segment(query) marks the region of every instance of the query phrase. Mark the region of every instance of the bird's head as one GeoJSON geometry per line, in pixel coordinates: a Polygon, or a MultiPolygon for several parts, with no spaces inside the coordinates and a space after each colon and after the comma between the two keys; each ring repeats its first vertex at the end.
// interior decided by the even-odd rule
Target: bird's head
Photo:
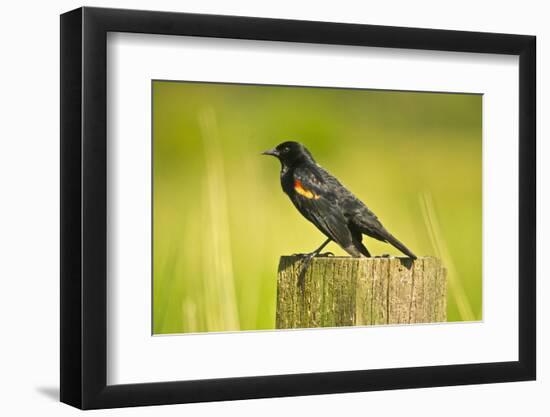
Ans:
{"type": "Polygon", "coordinates": [[[292,166],[302,162],[309,161],[314,162],[313,158],[311,154],[304,145],[298,142],[292,141],[287,141],[278,145],[274,148],[263,152],[262,155],[269,155],[274,156],[279,159],[282,165],[288,166],[292,166]]]}

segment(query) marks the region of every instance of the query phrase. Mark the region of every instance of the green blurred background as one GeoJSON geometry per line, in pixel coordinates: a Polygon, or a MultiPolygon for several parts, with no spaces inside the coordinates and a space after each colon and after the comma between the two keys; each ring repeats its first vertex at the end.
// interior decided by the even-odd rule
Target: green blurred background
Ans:
{"type": "MultiPolygon", "coordinates": [[[[325,237],[298,213],[280,187],[278,160],[259,154],[285,140],[299,140],[308,147],[318,162],[336,176],[374,211],[386,227],[418,255],[440,257],[449,271],[448,315],[450,321],[482,320],[482,95],[407,92],[368,90],[153,81],[153,150],[154,154],[153,239],[153,334],[192,332],[274,329],[275,318],[277,265],[280,255],[312,251],[325,237]]],[[[393,247],[365,237],[365,243],[372,254],[400,254],[393,247]]],[[[326,249],[335,253],[346,255],[332,242],[326,249]]]]}

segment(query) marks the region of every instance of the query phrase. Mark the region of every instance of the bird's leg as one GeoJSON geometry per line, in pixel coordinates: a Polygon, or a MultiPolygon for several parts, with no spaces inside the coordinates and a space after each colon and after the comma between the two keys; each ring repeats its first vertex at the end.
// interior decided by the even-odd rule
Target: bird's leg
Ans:
{"type": "Polygon", "coordinates": [[[325,242],[315,250],[313,252],[306,254],[304,254],[304,256],[311,259],[314,257],[319,255],[319,254],[325,246],[333,240],[329,238],[325,241],[325,242]]]}
{"type": "Polygon", "coordinates": [[[332,239],[328,238],[322,245],[312,252],[307,254],[303,254],[304,259],[301,271],[300,272],[298,279],[298,285],[303,288],[304,281],[306,272],[309,265],[314,257],[317,256],[326,245],[331,242],[332,239]]]}

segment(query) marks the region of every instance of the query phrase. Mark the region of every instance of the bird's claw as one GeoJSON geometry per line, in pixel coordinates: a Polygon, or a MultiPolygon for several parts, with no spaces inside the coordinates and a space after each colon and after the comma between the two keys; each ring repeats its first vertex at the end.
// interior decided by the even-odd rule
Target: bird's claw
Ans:
{"type": "Polygon", "coordinates": [[[323,253],[316,254],[314,253],[294,253],[290,256],[297,257],[306,258],[311,259],[317,257],[326,257],[335,256],[334,253],[330,252],[325,252],[323,253]]]}

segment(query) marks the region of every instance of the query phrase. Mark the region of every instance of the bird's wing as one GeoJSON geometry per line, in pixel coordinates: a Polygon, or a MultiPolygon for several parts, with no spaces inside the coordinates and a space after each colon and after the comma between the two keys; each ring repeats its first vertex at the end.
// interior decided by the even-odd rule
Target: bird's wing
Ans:
{"type": "Polygon", "coordinates": [[[377,217],[366,205],[354,196],[352,195],[344,199],[342,206],[343,206],[347,217],[352,225],[360,231],[378,240],[386,241],[387,237],[389,234],[377,217]]]}
{"type": "Polygon", "coordinates": [[[347,216],[350,220],[350,228],[361,232],[378,240],[389,243],[411,258],[416,259],[416,255],[409,250],[406,246],[385,229],[374,213],[363,203],[354,197],[351,199],[347,199],[342,204],[345,208],[347,216]]]}
{"type": "Polygon", "coordinates": [[[334,186],[331,182],[336,180],[331,176],[323,175],[325,172],[316,172],[315,167],[303,167],[294,171],[293,181],[294,179],[292,200],[298,209],[307,219],[313,223],[328,237],[343,247],[351,245],[352,239],[347,220],[342,211],[334,186]]]}

